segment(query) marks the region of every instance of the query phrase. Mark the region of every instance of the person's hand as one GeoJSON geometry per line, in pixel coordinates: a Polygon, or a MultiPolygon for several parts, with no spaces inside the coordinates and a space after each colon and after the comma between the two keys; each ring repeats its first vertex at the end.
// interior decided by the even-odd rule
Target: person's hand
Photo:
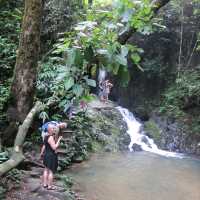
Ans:
{"type": "Polygon", "coordinates": [[[64,122],[59,124],[59,128],[62,128],[60,129],[65,128],[67,127],[67,124],[68,123],[64,122]]]}
{"type": "Polygon", "coordinates": [[[42,160],[44,155],[45,154],[40,154],[39,160],[42,160]]]}
{"type": "Polygon", "coordinates": [[[60,143],[60,140],[64,137],[60,136],[59,136],[58,140],[60,143]]]}

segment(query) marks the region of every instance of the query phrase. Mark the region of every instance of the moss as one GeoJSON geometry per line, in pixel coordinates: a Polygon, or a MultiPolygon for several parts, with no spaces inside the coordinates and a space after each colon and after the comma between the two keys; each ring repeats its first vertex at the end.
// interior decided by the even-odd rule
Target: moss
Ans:
{"type": "Polygon", "coordinates": [[[104,146],[96,141],[93,141],[92,144],[92,151],[94,152],[98,152],[102,151],[102,147],[104,146]]]}
{"type": "Polygon", "coordinates": [[[150,121],[145,122],[144,127],[144,129],[150,137],[152,137],[156,143],[159,143],[161,139],[161,130],[158,126],[153,120],[148,120],[150,121]]]}

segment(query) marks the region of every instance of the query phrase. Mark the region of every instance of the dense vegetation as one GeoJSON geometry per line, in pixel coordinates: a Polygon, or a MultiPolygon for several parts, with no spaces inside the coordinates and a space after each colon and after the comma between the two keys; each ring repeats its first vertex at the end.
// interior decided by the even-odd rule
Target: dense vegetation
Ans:
{"type": "MultiPolygon", "coordinates": [[[[199,113],[200,109],[200,62],[198,58],[200,49],[200,31],[199,27],[200,11],[200,0],[181,1],[173,0],[168,4],[168,8],[163,10],[157,15],[159,9],[170,1],[148,0],[139,1],[119,0],[114,2],[101,0],[91,1],[77,1],[64,0],[60,1],[52,0],[46,0],[44,4],[41,33],[41,44],[37,70],[37,79],[35,85],[33,102],[40,101],[46,105],[35,121],[37,129],[33,126],[31,132],[35,132],[27,140],[38,142],[38,125],[47,120],[60,120],[67,117],[67,112],[70,106],[75,105],[85,106],[90,101],[95,98],[93,93],[97,93],[99,69],[105,69],[116,86],[120,85],[120,92],[127,86],[128,96],[135,92],[130,92],[133,87],[138,87],[138,91],[145,89],[138,85],[134,85],[134,78],[150,85],[155,82],[154,88],[162,86],[158,95],[152,96],[140,92],[140,96],[145,98],[145,103],[139,105],[147,112],[155,111],[162,115],[172,117],[176,120],[185,123],[186,128],[191,135],[199,135],[200,121],[199,113]],[[149,39],[148,47],[140,44],[149,39]],[[171,59],[173,52],[175,56],[171,59]]],[[[1,0],[0,5],[0,93],[0,122],[1,140],[4,132],[10,121],[7,110],[12,101],[10,88],[13,82],[13,77],[17,74],[14,68],[17,56],[20,37],[22,17],[24,13],[23,1],[1,0]]],[[[61,165],[65,167],[69,165],[75,156],[84,159],[88,156],[88,151],[96,149],[90,144],[97,139],[80,130],[88,126],[84,113],[80,112],[77,117],[70,125],[72,129],[79,129],[77,136],[73,141],[81,144],[79,149],[72,146],[78,152],[73,152],[68,161],[64,160],[61,165]]],[[[154,132],[160,132],[151,121],[146,124],[154,132]]],[[[8,152],[1,155],[3,161],[8,160],[8,152]]],[[[14,122],[18,126],[22,121],[18,120],[14,122]]],[[[114,95],[116,100],[121,98],[117,91],[118,96],[114,95]]],[[[160,136],[156,135],[157,141],[160,136]]],[[[15,135],[12,135],[14,141],[15,135]]]]}

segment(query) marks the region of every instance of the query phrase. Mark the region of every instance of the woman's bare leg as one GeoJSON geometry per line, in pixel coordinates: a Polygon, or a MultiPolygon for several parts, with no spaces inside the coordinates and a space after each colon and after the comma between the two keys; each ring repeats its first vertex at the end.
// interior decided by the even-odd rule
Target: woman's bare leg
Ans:
{"type": "Polygon", "coordinates": [[[48,178],[48,188],[51,188],[53,184],[53,173],[50,169],[49,171],[48,178]]]}
{"type": "Polygon", "coordinates": [[[48,180],[49,170],[46,168],[45,167],[43,174],[42,180],[43,184],[43,186],[47,186],[48,184],[48,180]]]}

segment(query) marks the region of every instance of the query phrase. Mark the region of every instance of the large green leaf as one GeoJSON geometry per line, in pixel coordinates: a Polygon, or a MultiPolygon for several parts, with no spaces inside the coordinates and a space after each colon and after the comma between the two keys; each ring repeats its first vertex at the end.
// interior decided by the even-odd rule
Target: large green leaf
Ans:
{"type": "Polygon", "coordinates": [[[68,67],[70,67],[75,63],[76,51],[73,47],[72,49],[68,49],[67,52],[67,63],[68,67]]]}
{"type": "Polygon", "coordinates": [[[96,87],[96,81],[92,79],[85,78],[87,85],[91,86],[92,87],[96,87]]]}
{"type": "Polygon", "coordinates": [[[119,54],[115,56],[115,61],[121,65],[126,66],[127,65],[127,61],[126,57],[125,57],[121,54],[119,54]]]}
{"type": "Polygon", "coordinates": [[[85,58],[88,62],[92,62],[94,57],[94,52],[92,47],[90,46],[86,48],[84,52],[84,56],[85,58]]]}
{"type": "Polygon", "coordinates": [[[64,82],[65,90],[69,90],[74,84],[74,79],[71,77],[70,77],[64,82]]]}
{"type": "Polygon", "coordinates": [[[128,55],[129,50],[127,46],[122,46],[121,49],[121,54],[124,58],[125,57],[128,55]]]}
{"type": "Polygon", "coordinates": [[[73,87],[73,92],[76,96],[80,97],[78,96],[81,96],[84,90],[84,89],[81,85],[77,84],[76,83],[73,87]]]}
{"type": "Polygon", "coordinates": [[[97,73],[97,65],[94,65],[94,67],[93,65],[90,71],[90,72],[93,78],[94,77],[95,77],[97,73]]]}
{"type": "Polygon", "coordinates": [[[73,50],[75,51],[75,58],[74,63],[77,67],[81,68],[82,67],[84,58],[80,50],[78,49],[73,50]]]}

